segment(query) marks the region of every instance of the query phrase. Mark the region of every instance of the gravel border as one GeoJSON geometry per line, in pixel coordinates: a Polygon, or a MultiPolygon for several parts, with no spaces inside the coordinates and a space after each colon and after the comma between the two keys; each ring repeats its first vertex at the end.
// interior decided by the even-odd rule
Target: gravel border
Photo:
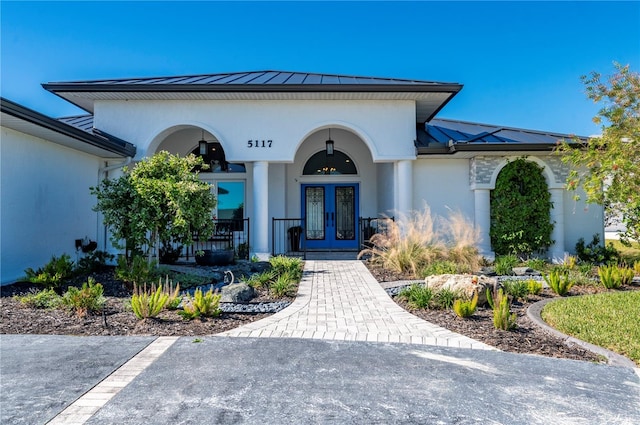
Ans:
{"type": "Polygon", "coordinates": [[[541,312],[545,305],[551,302],[558,301],[558,299],[552,298],[539,301],[531,305],[527,310],[527,317],[537,326],[554,335],[564,339],[565,345],[574,344],[579,346],[598,355],[605,356],[608,360],[608,364],[614,366],[625,367],[633,369],[638,369],[637,365],[631,360],[619,354],[599,346],[586,342],[565,334],[548,325],[541,317],[541,312]]]}

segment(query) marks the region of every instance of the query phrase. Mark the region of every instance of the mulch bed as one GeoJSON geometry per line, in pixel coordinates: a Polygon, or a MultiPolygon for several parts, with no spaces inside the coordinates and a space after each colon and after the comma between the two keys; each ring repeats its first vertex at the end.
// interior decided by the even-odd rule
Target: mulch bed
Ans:
{"type": "MultiPolygon", "coordinates": [[[[472,317],[464,319],[460,318],[451,310],[425,309],[413,309],[403,300],[398,297],[393,297],[396,303],[414,315],[437,325],[485,343],[506,352],[522,353],[602,363],[607,363],[605,359],[591,352],[573,344],[567,345],[563,339],[549,333],[535,325],[526,315],[527,308],[532,304],[543,299],[558,297],[550,290],[545,288],[539,296],[529,296],[527,302],[513,302],[511,311],[517,313],[517,329],[509,331],[497,330],[493,324],[492,310],[488,308],[478,308],[472,317]]],[[[409,276],[401,275],[367,264],[369,269],[379,282],[389,282],[405,280],[412,280],[409,276]]],[[[591,286],[574,286],[567,296],[586,295],[605,291],[603,287],[591,286]]],[[[619,290],[640,290],[639,286],[627,286],[619,290]]]]}
{"type": "MultiPolygon", "coordinates": [[[[61,309],[35,309],[24,306],[12,296],[42,288],[29,283],[19,283],[0,287],[0,333],[9,334],[46,334],[91,336],[96,335],[138,335],[171,336],[211,335],[229,330],[266,317],[271,314],[253,314],[223,313],[220,317],[198,319],[186,321],[174,311],[162,311],[157,318],[138,320],[131,310],[126,307],[126,301],[130,300],[131,291],[123,282],[115,279],[113,269],[108,268],[104,271],[91,274],[97,282],[103,285],[106,302],[103,314],[91,315],[80,317],[61,309]]],[[[293,298],[280,298],[274,301],[264,289],[252,302],[292,301],[293,298]]],[[[78,277],[71,283],[76,286],[81,286],[81,282],[86,281],[88,275],[78,277]]]]}
{"type": "MultiPolygon", "coordinates": [[[[142,335],[165,336],[193,336],[210,335],[226,331],[266,317],[271,314],[254,314],[224,313],[219,317],[185,321],[174,311],[164,311],[155,319],[138,320],[126,305],[132,291],[122,282],[114,278],[113,268],[92,275],[96,281],[104,285],[106,304],[103,314],[80,317],[61,309],[51,310],[27,308],[12,296],[40,288],[27,282],[0,287],[0,334],[25,334],[90,335],[142,335]]],[[[550,334],[534,325],[526,316],[527,307],[538,300],[556,296],[546,288],[540,296],[531,296],[526,302],[513,304],[512,309],[517,315],[517,329],[510,331],[495,330],[492,321],[492,311],[487,308],[479,308],[471,318],[465,319],[458,318],[453,311],[428,309],[412,310],[402,299],[393,298],[399,305],[422,319],[508,352],[523,353],[595,362],[606,362],[602,358],[580,347],[566,345],[563,339],[550,334]]],[[[366,264],[379,282],[411,280],[409,276],[404,276],[366,264]]],[[[603,291],[596,287],[574,286],[569,295],[579,295],[603,291]]],[[[259,295],[253,302],[283,301],[272,299],[267,291],[259,291],[259,295]]],[[[72,283],[79,286],[88,276],[80,276],[72,283]]],[[[639,290],[637,286],[622,289],[639,290]]],[[[283,300],[293,301],[292,297],[283,300]]]]}

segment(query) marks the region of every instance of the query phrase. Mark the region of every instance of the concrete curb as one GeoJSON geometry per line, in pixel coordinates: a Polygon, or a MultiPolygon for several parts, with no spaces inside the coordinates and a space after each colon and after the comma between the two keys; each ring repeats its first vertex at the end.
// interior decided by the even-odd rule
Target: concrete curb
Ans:
{"type": "Polygon", "coordinates": [[[549,326],[541,317],[541,312],[545,305],[559,299],[551,298],[536,302],[527,308],[527,317],[533,321],[535,325],[556,336],[564,339],[565,344],[574,344],[579,346],[598,355],[606,357],[609,365],[630,368],[634,370],[638,373],[638,369],[635,363],[629,359],[619,354],[596,345],[575,338],[565,334],[549,326]]]}

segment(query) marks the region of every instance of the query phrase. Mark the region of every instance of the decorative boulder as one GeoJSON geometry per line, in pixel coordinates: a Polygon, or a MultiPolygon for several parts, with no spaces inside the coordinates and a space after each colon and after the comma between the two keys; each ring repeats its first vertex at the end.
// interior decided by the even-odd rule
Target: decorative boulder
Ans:
{"type": "Polygon", "coordinates": [[[498,285],[497,279],[485,276],[465,275],[444,274],[442,275],[434,275],[425,277],[425,285],[435,291],[445,288],[461,293],[469,297],[473,296],[474,291],[478,291],[478,305],[483,305],[487,303],[486,290],[488,287],[492,292],[498,285]]]}
{"type": "Polygon", "coordinates": [[[254,288],[250,286],[245,283],[235,283],[237,284],[232,284],[222,287],[221,294],[221,302],[236,303],[244,303],[248,302],[255,296],[255,292],[254,288]]]}

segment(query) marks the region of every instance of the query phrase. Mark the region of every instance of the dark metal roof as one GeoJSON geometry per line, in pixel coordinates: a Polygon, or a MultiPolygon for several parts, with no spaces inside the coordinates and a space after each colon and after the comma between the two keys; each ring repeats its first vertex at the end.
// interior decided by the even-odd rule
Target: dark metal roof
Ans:
{"type": "Polygon", "coordinates": [[[93,114],[95,101],[104,100],[289,100],[408,100],[416,102],[416,122],[425,122],[433,118],[462,88],[462,84],[413,80],[277,71],[258,71],[230,73],[181,76],[57,82],[41,84],[45,89],[93,114]]]}
{"type": "MultiPolygon", "coordinates": [[[[454,120],[442,119],[433,119],[424,126],[417,126],[417,146],[419,154],[451,154],[463,151],[550,151],[556,148],[557,144],[562,141],[573,143],[574,135],[556,133],[485,124],[454,120]]],[[[578,136],[577,139],[581,142],[586,142],[587,138],[578,136]]]]}
{"type": "Polygon", "coordinates": [[[101,90],[137,91],[144,90],[163,90],[180,88],[182,90],[257,90],[264,91],[276,89],[307,90],[311,89],[317,90],[319,85],[323,91],[337,90],[342,91],[369,91],[373,88],[377,91],[396,91],[402,87],[402,91],[418,91],[440,89],[447,92],[453,88],[461,89],[460,85],[456,83],[449,83],[413,80],[310,73],[275,71],[245,72],[195,75],[183,76],[93,80],[64,82],[54,82],[43,84],[44,88],[51,91],[86,90],[94,91],[101,90]]]}
{"type": "Polygon", "coordinates": [[[136,148],[133,144],[93,128],[92,123],[93,118],[91,116],[91,128],[87,127],[87,118],[83,117],[84,126],[76,125],[49,117],[4,98],[0,98],[0,104],[2,115],[2,125],[19,131],[28,132],[37,136],[98,155],[103,156],[108,153],[120,156],[135,156],[136,148]]]}
{"type": "Polygon", "coordinates": [[[92,133],[94,129],[93,126],[93,121],[94,117],[90,114],[86,114],[82,115],[58,118],[58,120],[66,124],[73,126],[82,130],[89,133],[92,133]]]}

